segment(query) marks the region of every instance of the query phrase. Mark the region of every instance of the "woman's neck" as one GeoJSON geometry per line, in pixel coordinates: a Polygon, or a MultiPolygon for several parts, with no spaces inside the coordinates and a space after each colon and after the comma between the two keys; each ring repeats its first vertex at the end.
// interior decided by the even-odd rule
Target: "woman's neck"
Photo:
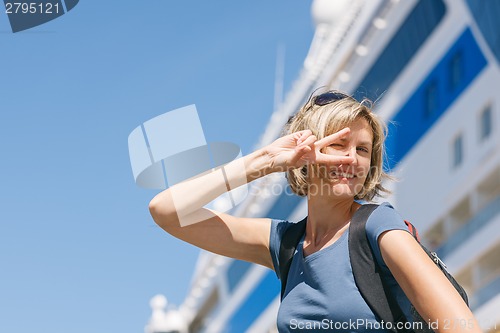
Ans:
{"type": "Polygon", "coordinates": [[[351,198],[343,199],[335,199],[323,197],[313,197],[308,197],[308,222],[306,228],[306,237],[313,246],[321,246],[322,243],[326,243],[333,238],[338,238],[344,232],[354,213],[358,209],[360,205],[351,198]]]}

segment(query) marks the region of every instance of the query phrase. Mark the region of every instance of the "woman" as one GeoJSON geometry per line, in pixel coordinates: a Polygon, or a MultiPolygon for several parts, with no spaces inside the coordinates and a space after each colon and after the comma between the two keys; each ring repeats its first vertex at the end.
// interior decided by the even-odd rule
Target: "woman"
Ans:
{"type": "MultiPolygon", "coordinates": [[[[150,211],[157,224],[174,236],[201,248],[218,254],[259,264],[279,272],[278,253],[282,235],[291,223],[265,218],[250,218],[238,217],[202,208],[206,204],[225,192],[274,172],[287,172],[287,178],[292,189],[298,195],[307,196],[308,214],[305,233],[299,244],[290,268],[286,290],[278,315],[278,328],[280,332],[293,332],[307,330],[319,323],[342,323],[360,319],[373,323],[377,318],[364,301],[355,285],[349,260],[346,236],[352,216],[360,206],[359,200],[370,200],[385,191],[381,184],[382,178],[387,177],[382,168],[385,127],[367,105],[337,91],[330,91],[311,98],[287,124],[286,134],[269,145],[214,171],[175,185],[157,195],[150,203],[150,211]]],[[[384,272],[384,277],[408,318],[410,301],[423,318],[427,318],[437,332],[480,332],[479,326],[468,308],[454,288],[408,232],[401,217],[387,204],[382,204],[372,214],[366,226],[368,238],[377,259],[384,272]]],[[[370,332],[370,326],[361,324],[354,328],[340,325],[322,326],[319,331],[342,327],[346,331],[370,332]]]]}

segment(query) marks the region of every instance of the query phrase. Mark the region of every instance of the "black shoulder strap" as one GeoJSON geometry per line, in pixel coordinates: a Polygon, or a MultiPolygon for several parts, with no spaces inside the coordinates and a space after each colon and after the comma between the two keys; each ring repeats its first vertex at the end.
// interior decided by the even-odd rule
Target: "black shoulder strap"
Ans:
{"type": "MultiPolygon", "coordinates": [[[[349,229],[349,236],[348,243],[350,260],[355,282],[363,298],[374,313],[383,321],[394,323],[406,320],[397,302],[389,289],[384,283],[379,266],[373,253],[366,234],[366,223],[370,215],[379,206],[375,204],[365,204],[360,207],[353,216],[349,229]]],[[[393,332],[397,331],[394,326],[393,332]]]]}
{"type": "Polygon", "coordinates": [[[295,251],[300,239],[304,233],[307,219],[307,217],[301,221],[290,226],[285,232],[282,237],[279,252],[279,264],[281,287],[281,299],[283,298],[286,286],[288,274],[293,257],[295,251]]]}

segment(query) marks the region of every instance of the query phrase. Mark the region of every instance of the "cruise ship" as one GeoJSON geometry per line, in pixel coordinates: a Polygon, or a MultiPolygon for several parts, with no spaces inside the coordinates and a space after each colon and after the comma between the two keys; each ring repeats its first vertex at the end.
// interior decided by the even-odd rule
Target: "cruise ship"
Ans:
{"type": "MultiPolygon", "coordinates": [[[[390,201],[403,215],[417,226],[425,244],[438,253],[450,271],[465,288],[470,298],[470,306],[484,331],[488,333],[500,332],[500,52],[500,0],[313,0],[311,9],[316,28],[303,68],[282,102],[273,113],[255,148],[269,144],[279,136],[283,126],[317,87],[346,91],[359,99],[366,97],[376,102],[375,111],[387,122],[389,129],[386,166],[399,181],[388,184],[393,193],[382,201],[390,201]]],[[[152,315],[145,327],[145,333],[175,332],[206,333],[276,332],[276,318],[279,305],[280,284],[274,272],[263,267],[201,251],[188,295],[178,308],[166,310],[164,296],[158,295],[151,300],[152,315]]],[[[287,188],[284,174],[274,174],[250,184],[249,196],[231,212],[239,216],[301,220],[307,213],[305,199],[279,189],[287,188]]]]}

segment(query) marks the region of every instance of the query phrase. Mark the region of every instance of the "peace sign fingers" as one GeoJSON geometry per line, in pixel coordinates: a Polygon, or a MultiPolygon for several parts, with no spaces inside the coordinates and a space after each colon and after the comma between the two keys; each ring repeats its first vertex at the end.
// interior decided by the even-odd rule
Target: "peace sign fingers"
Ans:
{"type": "Polygon", "coordinates": [[[349,156],[335,155],[325,154],[320,152],[320,149],[325,147],[348,135],[350,132],[350,128],[347,127],[343,129],[320,140],[315,143],[316,152],[315,161],[317,163],[329,165],[349,164],[353,162],[353,158],[349,156]]]}
{"type": "Polygon", "coordinates": [[[315,160],[315,163],[319,164],[330,165],[334,165],[349,164],[353,162],[354,160],[353,158],[349,156],[333,155],[326,154],[319,152],[317,152],[315,160]]]}
{"type": "Polygon", "coordinates": [[[347,136],[350,132],[350,129],[351,128],[347,127],[322,139],[318,141],[316,141],[315,146],[320,149],[325,147],[331,144],[337,140],[347,136]]]}

